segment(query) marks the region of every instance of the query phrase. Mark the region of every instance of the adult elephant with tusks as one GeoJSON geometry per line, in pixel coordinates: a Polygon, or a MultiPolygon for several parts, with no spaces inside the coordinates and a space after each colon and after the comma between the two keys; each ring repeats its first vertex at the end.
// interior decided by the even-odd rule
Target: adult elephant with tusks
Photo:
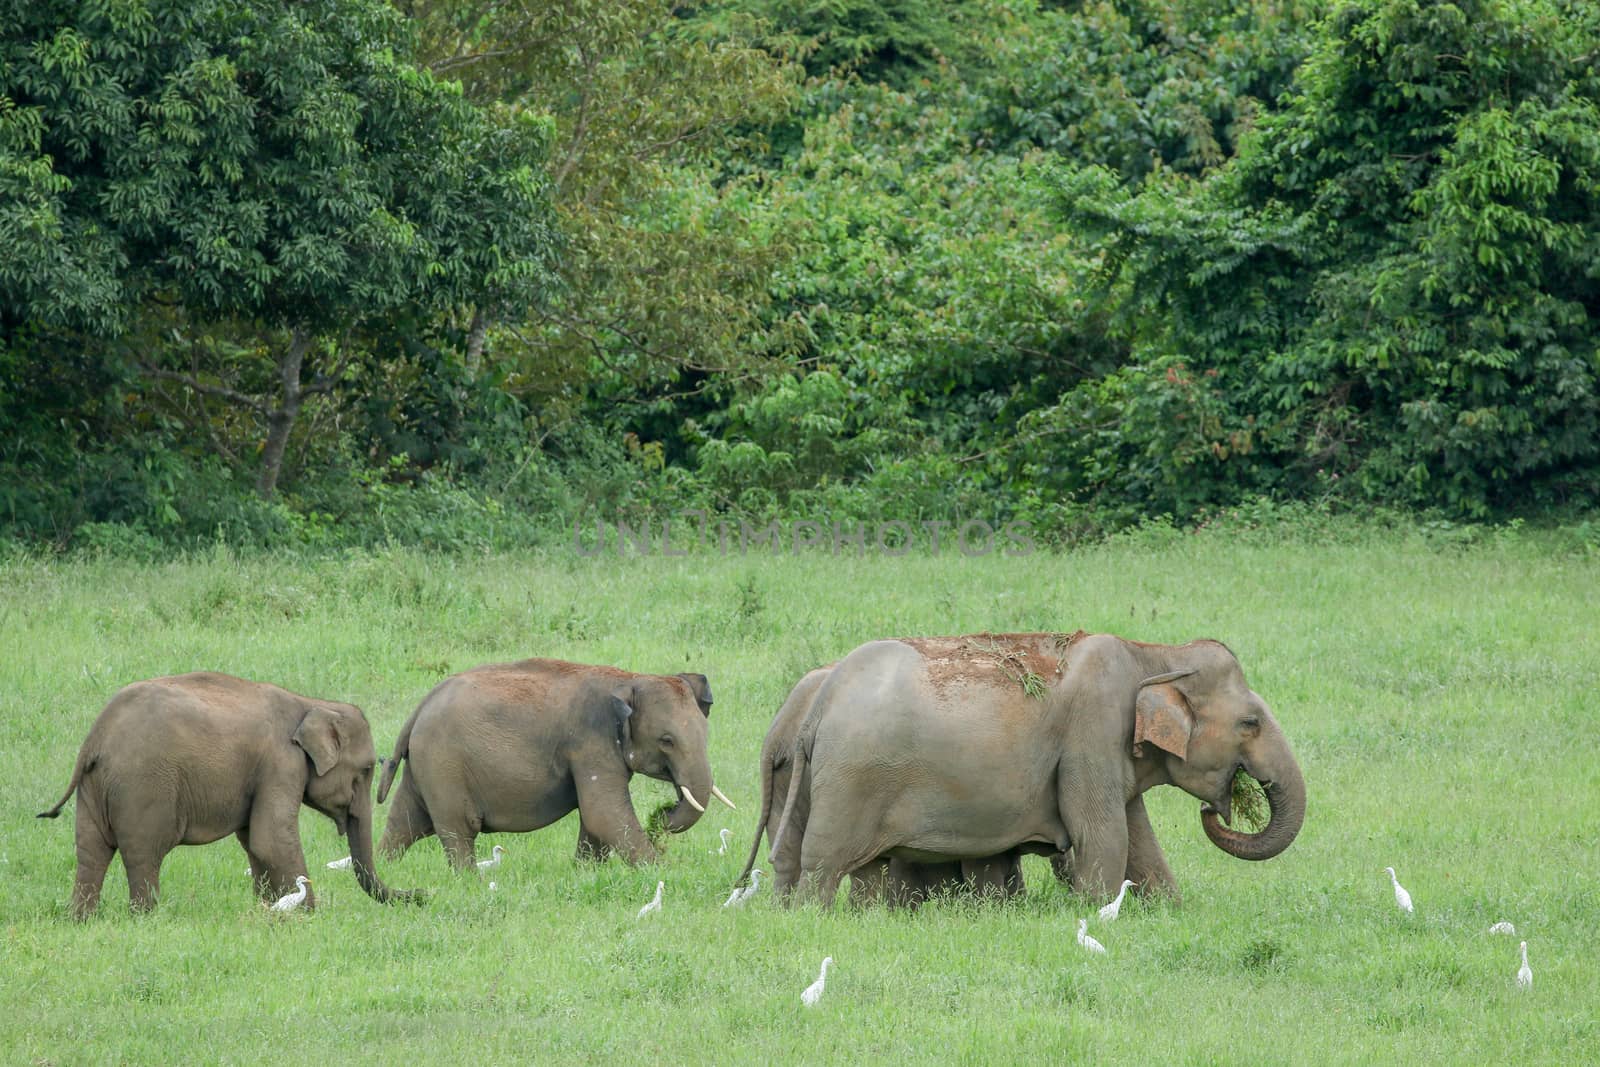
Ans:
{"type": "Polygon", "coordinates": [[[1215,845],[1238,858],[1264,861],[1290,846],[1303,823],[1306,787],[1288,742],[1263,700],[1248,687],[1236,657],[1220,642],[1203,640],[1175,647],[1080,633],[1072,634],[991,634],[872,642],[855,649],[820,680],[797,737],[783,816],[772,844],[775,869],[796,865],[828,906],[843,876],[879,856],[933,864],[1009,853],[1070,854],[1073,889],[1108,899],[1135,868],[1158,880],[1171,878],[1144,814],[1142,793],[1156,785],[1174,783],[1202,801],[1202,827],[1215,845]],[[1228,828],[1235,776],[1241,770],[1264,786],[1271,816],[1259,833],[1244,833],[1228,828]],[[1131,855],[1134,840],[1147,855],[1131,855]]]}
{"type": "Polygon", "coordinates": [[[108,865],[116,851],[121,851],[134,911],[148,910],[157,902],[161,861],[176,846],[205,844],[234,833],[246,852],[258,893],[266,900],[289,892],[307,871],[297,828],[301,803],[330,817],[347,840],[359,885],[380,902],[421,899],[413,892],[391,890],[378,878],[372,860],[373,781],[376,753],[364,714],[352,705],[301,696],[278,687],[215,673],[195,673],[132,683],[118,692],[103,709],[81,746],[66,795],[40,818],[55,818],[76,790],[76,875],[71,904],[73,917],[84,918],[97,907],[108,865]]]}
{"type": "Polygon", "coordinates": [[[677,834],[696,824],[712,797],[733,806],[714,784],[708,756],[708,721],[713,695],[703,674],[655,675],[547,659],[483,666],[449,677],[425,697],[403,727],[378,785],[379,802],[387,798],[398,767],[405,765],[378,850],[387,857],[398,857],[416,840],[437,834],[454,868],[473,868],[475,839],[480,832],[525,832],[539,829],[577,809],[580,816],[578,858],[600,860],[615,851],[631,864],[655,860],[659,852],[634,813],[627,783],[637,773],[672,783],[680,798],[661,821],[661,829],[677,834]]]}

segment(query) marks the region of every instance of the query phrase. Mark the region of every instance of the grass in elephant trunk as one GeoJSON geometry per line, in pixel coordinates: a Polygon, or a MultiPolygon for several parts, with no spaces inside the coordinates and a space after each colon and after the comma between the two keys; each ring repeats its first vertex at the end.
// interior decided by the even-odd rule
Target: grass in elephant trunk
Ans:
{"type": "Polygon", "coordinates": [[[669,835],[667,828],[668,817],[676,806],[673,802],[664,802],[652,811],[646,822],[645,827],[649,841],[659,849],[665,847],[666,840],[669,835]]]}
{"type": "Polygon", "coordinates": [[[1240,768],[1236,770],[1232,785],[1232,827],[1242,832],[1259,833],[1270,821],[1270,805],[1261,784],[1240,768]]]}

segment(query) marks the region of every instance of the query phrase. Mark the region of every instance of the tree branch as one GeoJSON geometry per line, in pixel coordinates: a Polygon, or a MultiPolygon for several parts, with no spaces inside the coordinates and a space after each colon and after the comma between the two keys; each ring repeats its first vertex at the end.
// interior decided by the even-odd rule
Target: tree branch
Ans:
{"type": "Polygon", "coordinates": [[[146,364],[141,364],[142,372],[154,378],[176,382],[200,393],[225,399],[265,415],[271,411],[269,405],[257,398],[230,388],[205,382],[190,374],[172,371],[146,364]]]}
{"type": "Polygon", "coordinates": [[[571,138],[562,161],[552,177],[551,184],[558,196],[564,188],[566,179],[583,153],[590,117],[591,91],[598,60],[580,47],[579,52],[583,64],[584,82],[580,90],[578,107],[571,138]]]}

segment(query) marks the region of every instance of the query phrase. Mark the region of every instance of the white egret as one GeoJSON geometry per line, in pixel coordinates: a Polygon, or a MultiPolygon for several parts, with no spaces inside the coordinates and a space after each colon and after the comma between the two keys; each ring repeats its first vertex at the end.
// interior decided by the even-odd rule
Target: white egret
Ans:
{"type": "Polygon", "coordinates": [[[659,881],[653,899],[640,909],[636,918],[641,919],[649,914],[660,911],[664,887],[664,881],[659,881]]]}
{"type": "Polygon", "coordinates": [[[346,857],[326,863],[327,869],[338,870],[342,870],[351,869],[353,865],[353,859],[350,855],[346,857]]]}
{"type": "Polygon", "coordinates": [[[1520,941],[1521,965],[1516,975],[1517,987],[1524,989],[1532,989],[1533,977],[1528,961],[1527,950],[1527,941],[1520,941]]]}
{"type": "Polygon", "coordinates": [[[743,888],[736,887],[724,903],[723,907],[740,907],[756,894],[758,887],[758,881],[762,871],[758,869],[752,869],[751,874],[750,884],[743,888]]]}
{"type": "Polygon", "coordinates": [[[820,999],[825,987],[825,981],[828,970],[833,961],[831,956],[827,956],[822,962],[818,979],[806,988],[802,993],[802,1002],[804,1006],[809,1007],[815,1006],[820,999]]]}
{"type": "Polygon", "coordinates": [[[1078,923],[1077,942],[1090,952],[1097,954],[1106,954],[1106,949],[1098,940],[1087,934],[1087,919],[1080,919],[1078,923]]]}
{"type": "Polygon", "coordinates": [[[300,907],[307,897],[310,881],[305,875],[297,875],[295,879],[297,890],[281,897],[270,906],[272,911],[279,912],[288,912],[300,907]]]}
{"type": "Polygon", "coordinates": [[[497,890],[497,883],[493,880],[491,880],[488,885],[488,889],[492,892],[497,890]]]}
{"type": "Polygon", "coordinates": [[[719,836],[721,840],[721,844],[716,853],[718,855],[725,855],[732,836],[732,831],[726,827],[719,830],[719,836]]]}
{"type": "Polygon", "coordinates": [[[1109,922],[1114,920],[1118,917],[1123,900],[1128,888],[1136,884],[1130,880],[1124,880],[1115,899],[1108,904],[1099,909],[1098,916],[1101,922],[1109,922]]]}
{"type": "Polygon", "coordinates": [[[1514,925],[1508,921],[1500,921],[1492,925],[1489,929],[1488,933],[1514,936],[1516,931],[1514,925]]]}
{"type": "Polygon", "coordinates": [[[1413,914],[1414,910],[1411,897],[1408,891],[1404,889],[1398,881],[1394,867],[1386,867],[1385,871],[1390,877],[1393,884],[1396,903],[1400,910],[1409,915],[1413,914]]]}
{"type": "Polygon", "coordinates": [[[501,863],[506,851],[503,847],[497,844],[493,846],[491,858],[477,862],[477,867],[480,871],[493,869],[499,866],[501,863]]]}

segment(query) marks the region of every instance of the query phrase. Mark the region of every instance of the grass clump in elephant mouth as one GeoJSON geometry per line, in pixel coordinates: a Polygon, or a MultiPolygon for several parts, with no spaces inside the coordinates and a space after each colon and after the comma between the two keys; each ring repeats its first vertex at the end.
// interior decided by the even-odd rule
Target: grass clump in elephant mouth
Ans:
{"type": "Polygon", "coordinates": [[[1235,826],[1252,833],[1258,832],[1268,824],[1271,813],[1270,804],[1261,785],[1240,767],[1236,769],[1232,785],[1232,819],[1235,826]]]}
{"type": "Polygon", "coordinates": [[[668,835],[667,822],[669,816],[676,806],[673,802],[664,802],[652,811],[647,820],[645,826],[648,838],[654,846],[661,847],[668,835]]]}

